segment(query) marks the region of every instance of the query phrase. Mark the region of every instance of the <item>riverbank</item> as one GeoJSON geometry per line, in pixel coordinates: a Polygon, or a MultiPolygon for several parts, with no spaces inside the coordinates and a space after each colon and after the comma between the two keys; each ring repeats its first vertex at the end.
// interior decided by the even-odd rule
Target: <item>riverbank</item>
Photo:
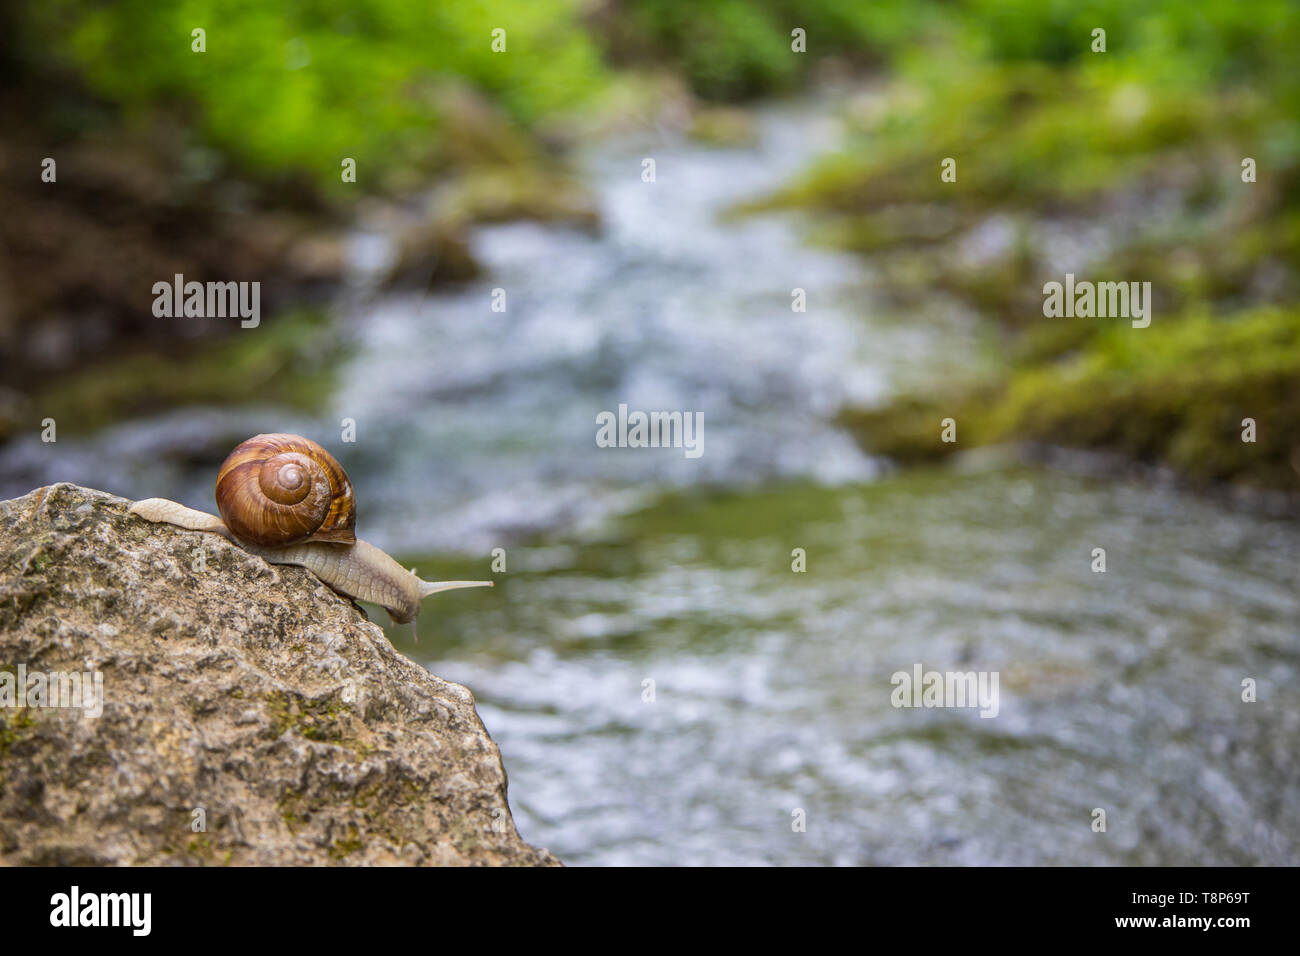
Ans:
{"type": "Polygon", "coordinates": [[[887,404],[844,409],[840,419],[870,451],[907,463],[936,460],[969,447],[1026,441],[1121,453],[1143,463],[1172,467],[1193,481],[1241,483],[1294,491],[1300,471],[1300,206],[1300,151],[1283,144],[1297,131],[1284,94],[1270,100],[1241,82],[1201,83],[1135,73],[1131,61],[1098,59],[1072,67],[1017,63],[930,64],[896,78],[843,110],[849,134],[843,147],[781,190],[738,208],[741,213],[797,208],[812,214],[816,240],[863,255],[877,293],[926,317],[926,302],[945,297],[997,334],[1001,360],[981,374],[895,396],[887,404]],[[1131,283],[1149,294],[1139,314],[1104,314],[1104,303],[1078,315],[1051,310],[1050,288],[1074,280],[1131,283]]]}

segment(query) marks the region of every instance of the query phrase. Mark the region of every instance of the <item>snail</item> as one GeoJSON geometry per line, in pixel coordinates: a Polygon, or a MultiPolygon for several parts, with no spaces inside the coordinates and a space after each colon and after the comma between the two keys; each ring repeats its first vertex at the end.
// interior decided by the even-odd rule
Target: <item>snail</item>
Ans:
{"type": "Polygon", "coordinates": [[[305,567],[334,590],[350,598],[382,605],[395,623],[414,622],[424,598],[441,591],[472,587],[493,587],[493,581],[425,582],[384,552],[355,536],[356,510],[352,485],[340,464],[321,445],[295,434],[274,433],[254,436],[236,447],[220,466],[215,484],[219,517],[159,497],[136,501],[128,511],[152,522],[173,524],[191,530],[215,532],[268,562],[305,567]]]}

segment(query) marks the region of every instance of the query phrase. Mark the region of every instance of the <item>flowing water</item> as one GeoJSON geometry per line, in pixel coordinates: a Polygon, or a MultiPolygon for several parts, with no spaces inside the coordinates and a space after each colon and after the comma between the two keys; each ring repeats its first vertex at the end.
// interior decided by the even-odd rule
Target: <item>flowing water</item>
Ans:
{"type": "MultiPolygon", "coordinates": [[[[504,756],[519,831],[572,864],[809,863],[1300,863],[1300,527],[1161,487],[1010,466],[897,474],[858,450],[830,421],[842,404],[878,401],[902,385],[969,373],[986,355],[978,325],[938,299],[924,317],[894,315],[872,292],[869,266],[801,242],[801,223],[778,215],[731,221],[721,211],[779,184],[836,137],[825,111],[800,106],[765,111],[755,149],[701,148],[667,133],[602,145],[584,160],[606,224],[599,236],[532,223],[479,229],[474,250],[490,269],[486,280],[445,295],[385,295],[359,309],[355,347],[330,406],[318,419],[271,409],[190,409],[123,424],[87,440],[17,441],[0,452],[0,495],[18,494],[49,480],[75,480],[133,497],[167,495],[210,510],[212,448],[271,428],[316,434],[341,454],[359,492],[361,533],[418,565],[423,576],[485,576],[491,549],[505,548],[507,568],[495,591],[445,594],[427,603],[418,645],[405,627],[388,629],[398,647],[443,677],[469,685],[504,756]],[[618,408],[704,412],[703,456],[692,460],[679,449],[596,448],[596,414],[618,408]],[[966,708],[894,708],[892,674],[923,669],[998,674],[997,716],[966,708]],[[357,420],[356,445],[329,442],[343,416],[357,420]],[[656,182],[642,182],[642,158],[656,159],[656,182]],[[792,312],[792,290],[804,289],[808,311],[792,312]],[[1258,701],[1241,700],[1245,678],[1257,681],[1258,701]],[[1096,547],[1106,548],[1106,572],[1091,570],[1096,547]],[[496,288],[506,290],[506,312],[491,311],[496,288]],[[804,550],[807,571],[792,571],[793,550],[804,550]],[[1106,832],[1094,832],[1095,808],[1106,810],[1106,832]]],[[[358,249],[383,251],[384,237],[358,236],[358,249]]]]}
{"type": "Polygon", "coordinates": [[[517,549],[500,600],[461,598],[440,607],[436,648],[397,638],[400,647],[475,691],[484,720],[502,746],[520,832],[572,863],[1169,864],[1297,862],[1300,707],[1296,702],[1298,529],[1145,488],[1032,470],[919,475],[830,490],[813,485],[671,497],[580,544],[517,549]],[[926,669],[999,673],[999,712],[891,707],[891,674],[926,669]],[[1240,681],[1256,678],[1260,701],[1242,703],[1240,681]],[[1090,571],[1093,546],[1107,549],[1107,572],[1090,571]],[[807,572],[790,571],[794,546],[807,551],[807,572]],[[1106,833],[1091,831],[1094,808],[1106,810],[1106,833]],[[806,812],[806,833],[791,832],[796,808],[806,812]],[[654,702],[644,701],[644,681],[654,680],[654,702]]]}

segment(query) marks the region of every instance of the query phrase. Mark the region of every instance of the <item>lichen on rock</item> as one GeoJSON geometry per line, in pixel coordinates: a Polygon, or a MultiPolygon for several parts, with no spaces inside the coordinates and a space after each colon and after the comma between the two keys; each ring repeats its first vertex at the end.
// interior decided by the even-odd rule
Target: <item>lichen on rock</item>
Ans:
{"type": "Polygon", "coordinates": [[[102,673],[103,703],[98,718],[79,707],[45,706],[0,706],[0,864],[321,865],[325,864],[558,865],[551,853],[531,847],[518,836],[508,808],[504,767],[465,687],[439,679],[396,652],[378,627],[304,569],[270,565],[215,535],[146,523],[127,514],[127,500],[74,485],[56,484],[0,504],[0,673],[102,673]]]}

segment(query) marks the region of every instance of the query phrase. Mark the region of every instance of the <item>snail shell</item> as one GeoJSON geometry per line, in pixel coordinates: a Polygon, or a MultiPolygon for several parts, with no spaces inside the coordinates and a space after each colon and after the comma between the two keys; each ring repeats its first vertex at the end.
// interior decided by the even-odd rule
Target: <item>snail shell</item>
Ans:
{"type": "Polygon", "coordinates": [[[279,547],[310,541],[353,545],[356,516],[352,485],[340,463],[320,445],[300,436],[282,433],[256,435],[236,447],[219,468],[216,486],[216,502],[223,521],[237,538],[260,546],[279,547]]]}

